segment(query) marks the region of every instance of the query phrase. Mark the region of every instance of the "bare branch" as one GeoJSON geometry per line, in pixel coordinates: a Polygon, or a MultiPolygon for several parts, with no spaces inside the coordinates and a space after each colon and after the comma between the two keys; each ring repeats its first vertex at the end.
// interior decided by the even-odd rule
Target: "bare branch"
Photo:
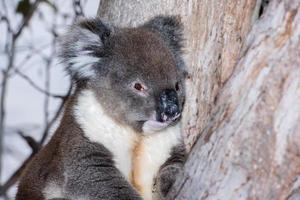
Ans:
{"type": "Polygon", "coordinates": [[[48,96],[55,98],[64,99],[65,97],[65,96],[54,94],[51,93],[46,90],[43,89],[35,83],[34,82],[31,78],[23,73],[17,69],[15,69],[15,73],[19,75],[19,76],[25,80],[34,88],[40,92],[48,96]]]}
{"type": "Polygon", "coordinates": [[[25,168],[27,164],[28,164],[35,154],[36,153],[31,153],[31,154],[21,165],[10,177],[0,188],[0,196],[3,196],[7,192],[9,188],[15,184],[18,180],[21,174],[25,168]]]}
{"type": "Polygon", "coordinates": [[[17,132],[27,143],[31,148],[32,150],[32,152],[37,153],[40,148],[39,144],[33,137],[25,135],[23,132],[24,131],[18,130],[17,132]]]}
{"type": "Polygon", "coordinates": [[[16,33],[13,34],[13,38],[18,38],[22,32],[24,28],[29,22],[33,15],[39,4],[42,0],[37,0],[32,4],[31,8],[28,13],[22,21],[16,33]]]}
{"type": "Polygon", "coordinates": [[[80,0],[73,0],[73,7],[75,15],[75,19],[73,20],[75,20],[79,17],[84,16],[82,7],[81,2],[80,0]]]}

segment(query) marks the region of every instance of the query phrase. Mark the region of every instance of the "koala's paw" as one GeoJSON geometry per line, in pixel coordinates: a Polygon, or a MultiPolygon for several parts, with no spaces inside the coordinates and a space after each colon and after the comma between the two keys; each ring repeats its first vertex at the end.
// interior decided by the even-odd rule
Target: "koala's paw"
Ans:
{"type": "Polygon", "coordinates": [[[156,189],[159,197],[161,197],[158,199],[164,199],[168,193],[170,189],[174,183],[179,174],[182,173],[182,165],[170,165],[165,167],[160,170],[158,176],[156,180],[156,189]]]}

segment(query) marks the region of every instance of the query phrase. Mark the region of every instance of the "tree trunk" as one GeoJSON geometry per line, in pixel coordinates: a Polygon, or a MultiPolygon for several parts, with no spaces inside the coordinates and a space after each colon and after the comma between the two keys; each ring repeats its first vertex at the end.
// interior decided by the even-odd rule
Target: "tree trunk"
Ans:
{"type": "Polygon", "coordinates": [[[187,83],[187,101],[183,121],[187,146],[191,151],[182,176],[176,183],[169,194],[169,199],[210,199],[214,200],[253,199],[271,200],[276,199],[286,199],[293,200],[300,199],[300,135],[300,11],[300,0],[273,0],[267,7],[263,7],[267,1],[243,0],[236,1],[214,0],[207,1],[203,0],[155,0],[151,1],[141,0],[102,0],[99,9],[99,16],[120,26],[137,25],[158,14],[180,14],[185,27],[186,49],[186,60],[191,76],[187,83]]]}

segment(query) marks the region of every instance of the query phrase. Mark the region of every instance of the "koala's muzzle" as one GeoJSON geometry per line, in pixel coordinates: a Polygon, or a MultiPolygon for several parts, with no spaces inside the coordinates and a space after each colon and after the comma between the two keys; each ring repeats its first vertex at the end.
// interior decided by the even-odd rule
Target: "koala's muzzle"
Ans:
{"type": "Polygon", "coordinates": [[[157,120],[161,122],[171,121],[175,121],[179,118],[181,113],[180,110],[179,105],[178,96],[176,91],[172,89],[166,89],[160,94],[159,99],[157,113],[157,120]]]}

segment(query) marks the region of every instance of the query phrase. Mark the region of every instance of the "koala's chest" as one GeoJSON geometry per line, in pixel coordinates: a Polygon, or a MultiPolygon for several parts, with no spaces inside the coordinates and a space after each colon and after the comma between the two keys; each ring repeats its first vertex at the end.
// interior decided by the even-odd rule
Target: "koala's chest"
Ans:
{"type": "Polygon", "coordinates": [[[152,191],[154,183],[154,180],[160,168],[169,157],[173,147],[177,145],[181,142],[180,125],[176,125],[178,126],[171,127],[161,132],[147,136],[136,138],[131,133],[127,133],[123,132],[117,137],[115,136],[113,140],[101,142],[112,152],[114,161],[116,166],[120,171],[133,186],[137,189],[144,199],[148,200],[152,200],[152,191]]]}
{"type": "Polygon", "coordinates": [[[152,200],[152,191],[154,183],[154,180],[160,168],[168,159],[173,148],[181,142],[180,127],[178,124],[177,126],[171,127],[161,132],[148,136],[140,137],[138,138],[128,132],[123,132],[115,133],[113,137],[103,135],[96,140],[105,146],[112,154],[116,166],[128,181],[135,187],[145,200],[152,200]]]}
{"type": "Polygon", "coordinates": [[[150,135],[151,136],[138,137],[127,130],[123,129],[115,132],[114,133],[102,131],[102,134],[93,134],[101,131],[94,130],[95,127],[91,130],[86,129],[85,133],[89,138],[91,140],[99,143],[105,146],[112,154],[116,166],[124,176],[139,192],[145,200],[152,200],[152,189],[154,184],[154,180],[160,168],[170,156],[172,148],[181,142],[180,129],[180,125],[177,125],[169,128],[161,132],[150,135]]]}
{"type": "Polygon", "coordinates": [[[154,179],[159,171],[160,168],[166,161],[170,156],[171,151],[173,147],[179,144],[181,139],[180,134],[180,130],[179,126],[172,127],[160,133],[152,135],[151,136],[142,138],[138,144],[135,148],[133,152],[132,165],[132,178],[131,182],[139,192],[140,192],[144,199],[148,200],[152,199],[152,191],[154,183],[154,179]]]}
{"type": "Polygon", "coordinates": [[[146,136],[138,137],[137,134],[130,129],[118,124],[110,118],[98,104],[91,92],[86,92],[79,98],[78,103],[74,113],[76,120],[80,125],[83,130],[84,134],[89,140],[103,145],[111,152],[116,166],[126,179],[132,183],[145,199],[152,199],[152,188],[154,181],[154,179],[158,172],[160,167],[170,156],[172,148],[180,143],[181,139],[180,134],[180,124],[168,128],[156,133],[146,136]]]}

